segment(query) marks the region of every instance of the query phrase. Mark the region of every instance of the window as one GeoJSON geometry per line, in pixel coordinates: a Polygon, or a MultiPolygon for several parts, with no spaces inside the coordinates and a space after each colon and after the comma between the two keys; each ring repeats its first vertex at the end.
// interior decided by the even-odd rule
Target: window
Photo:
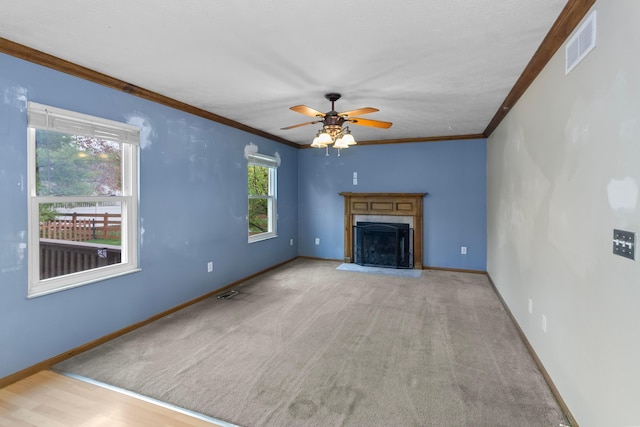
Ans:
{"type": "Polygon", "coordinates": [[[277,174],[278,158],[256,153],[248,154],[248,226],[249,242],[259,241],[277,236],[276,231],[277,216],[276,213],[277,174]]]}
{"type": "Polygon", "coordinates": [[[28,106],[29,270],[28,297],[34,297],[90,283],[107,278],[138,271],[138,167],[139,129],[129,125],[30,102],[28,106]]]}

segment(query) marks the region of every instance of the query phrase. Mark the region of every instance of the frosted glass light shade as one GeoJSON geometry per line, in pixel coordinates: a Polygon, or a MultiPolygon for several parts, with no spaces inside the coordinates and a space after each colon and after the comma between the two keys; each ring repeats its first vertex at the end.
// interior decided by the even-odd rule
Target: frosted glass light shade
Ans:
{"type": "Polygon", "coordinates": [[[323,142],[321,137],[324,133],[325,136],[327,134],[322,130],[320,130],[316,135],[311,144],[311,147],[316,148],[325,148],[328,144],[323,142]]]}
{"type": "Polygon", "coordinates": [[[319,139],[318,143],[325,146],[328,145],[329,145],[333,142],[331,137],[327,132],[323,132],[319,135],[319,139]]]}
{"type": "Polygon", "coordinates": [[[343,148],[348,148],[349,146],[343,137],[341,137],[337,139],[333,146],[334,148],[345,149],[343,148]]]}
{"type": "Polygon", "coordinates": [[[345,133],[347,134],[343,135],[342,140],[348,146],[357,144],[357,143],[351,133],[345,133]]]}

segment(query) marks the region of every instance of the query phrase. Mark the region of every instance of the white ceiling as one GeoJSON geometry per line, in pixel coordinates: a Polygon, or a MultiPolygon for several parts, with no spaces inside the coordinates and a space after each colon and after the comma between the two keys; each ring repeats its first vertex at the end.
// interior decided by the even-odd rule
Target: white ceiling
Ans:
{"type": "Polygon", "coordinates": [[[319,124],[283,131],[279,128],[313,119],[288,109],[300,103],[327,113],[331,104],[323,97],[326,92],[340,92],[343,96],[336,104],[337,112],[370,106],[381,110],[364,118],[394,122],[389,130],[352,125],[353,134],[359,141],[482,134],[563,8],[567,0],[352,0],[348,1],[262,0],[108,0],[85,1],[0,0],[0,36],[55,56],[299,144],[309,144],[319,124]]]}

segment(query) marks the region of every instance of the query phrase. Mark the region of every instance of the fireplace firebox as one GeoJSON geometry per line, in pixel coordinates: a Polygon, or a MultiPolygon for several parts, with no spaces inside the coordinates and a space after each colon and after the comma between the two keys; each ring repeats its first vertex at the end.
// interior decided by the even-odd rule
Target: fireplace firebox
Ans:
{"type": "Polygon", "coordinates": [[[357,222],[353,231],[354,240],[353,245],[355,254],[354,261],[358,265],[392,268],[413,268],[413,231],[408,224],[396,223],[364,222],[357,222]]]}

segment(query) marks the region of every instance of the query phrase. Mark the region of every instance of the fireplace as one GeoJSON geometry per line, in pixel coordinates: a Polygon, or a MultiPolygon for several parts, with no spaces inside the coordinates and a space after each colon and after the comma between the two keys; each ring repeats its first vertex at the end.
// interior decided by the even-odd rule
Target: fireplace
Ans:
{"type": "Polygon", "coordinates": [[[359,221],[354,228],[353,234],[354,238],[353,246],[354,248],[354,263],[364,266],[371,266],[391,268],[413,268],[413,231],[408,224],[400,223],[365,222],[359,221]]]}
{"type": "MultiPolygon", "coordinates": [[[[358,228],[364,223],[373,223],[384,224],[394,228],[409,228],[409,238],[400,238],[398,250],[402,259],[398,268],[406,268],[423,269],[423,199],[428,193],[357,193],[343,192],[339,194],[345,198],[344,211],[344,262],[349,263],[362,263],[361,259],[356,260],[356,254],[358,239],[358,228]],[[410,261],[407,267],[405,260],[408,254],[410,261]],[[406,224],[401,227],[397,224],[406,224]]],[[[390,234],[395,234],[397,230],[385,229],[390,234]]],[[[376,230],[382,232],[383,228],[376,230]]]]}

